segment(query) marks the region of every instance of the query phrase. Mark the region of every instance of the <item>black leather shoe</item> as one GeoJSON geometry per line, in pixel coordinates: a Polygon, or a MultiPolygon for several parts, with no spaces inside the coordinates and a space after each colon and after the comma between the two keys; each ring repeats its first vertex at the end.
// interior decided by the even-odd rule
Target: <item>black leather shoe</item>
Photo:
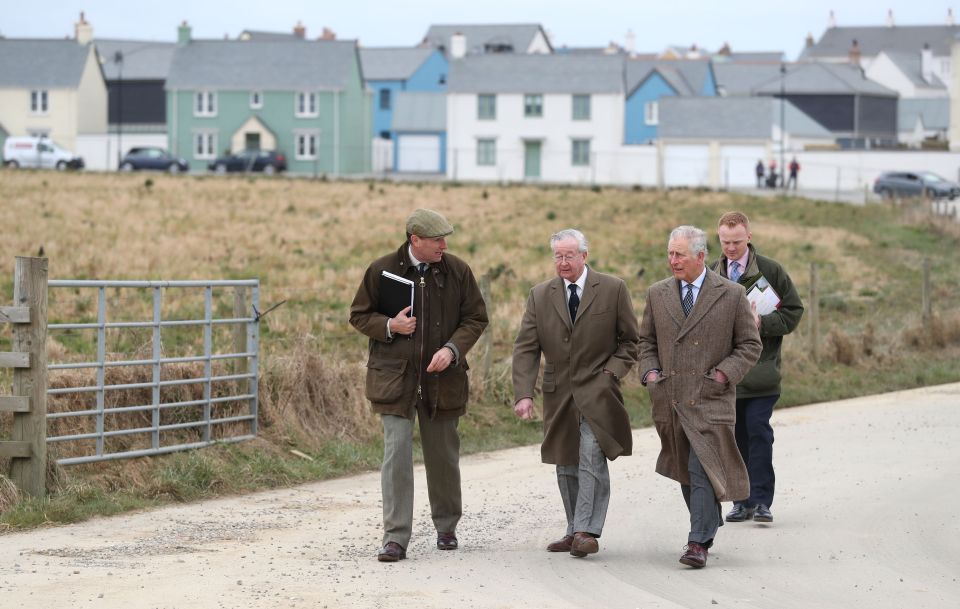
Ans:
{"type": "Polygon", "coordinates": [[[458,547],[458,541],[454,532],[438,532],[437,541],[437,548],[441,550],[456,550],[458,547]]]}
{"type": "Polygon", "coordinates": [[[377,558],[381,562],[395,562],[406,558],[405,549],[395,542],[388,542],[379,550],[377,558]]]}
{"type": "Polygon", "coordinates": [[[734,505],[730,512],[726,515],[725,520],[728,522],[742,522],[754,518],[754,515],[756,508],[747,508],[745,504],[734,504],[734,505]]]}
{"type": "Polygon", "coordinates": [[[752,519],[756,522],[770,523],[773,522],[773,518],[772,514],[770,510],[767,505],[762,504],[758,504],[754,515],[752,519]]]}

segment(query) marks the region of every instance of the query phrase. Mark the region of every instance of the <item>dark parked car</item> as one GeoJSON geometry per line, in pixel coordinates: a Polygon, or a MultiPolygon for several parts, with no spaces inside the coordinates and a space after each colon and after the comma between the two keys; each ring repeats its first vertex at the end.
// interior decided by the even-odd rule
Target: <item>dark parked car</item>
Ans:
{"type": "Polygon", "coordinates": [[[220,157],[208,165],[209,169],[219,174],[230,172],[262,172],[269,175],[286,170],[287,166],[285,155],[276,151],[254,150],[245,150],[236,154],[220,157]]]}
{"type": "Polygon", "coordinates": [[[960,185],[954,182],[949,181],[931,172],[920,171],[918,172],[885,172],[878,177],[874,184],[873,190],[883,198],[900,197],[911,197],[946,198],[952,200],[960,195],[960,185]]]}
{"type": "Polygon", "coordinates": [[[120,165],[121,171],[145,170],[169,171],[171,174],[189,170],[186,160],[171,156],[164,148],[154,147],[134,147],[123,158],[120,165]]]}

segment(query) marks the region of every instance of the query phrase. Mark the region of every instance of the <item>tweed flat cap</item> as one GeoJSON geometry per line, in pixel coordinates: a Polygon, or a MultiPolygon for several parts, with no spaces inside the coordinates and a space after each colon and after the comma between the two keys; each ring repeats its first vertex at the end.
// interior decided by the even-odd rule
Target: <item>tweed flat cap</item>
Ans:
{"type": "Polygon", "coordinates": [[[445,236],[453,233],[454,229],[446,219],[438,213],[432,210],[421,208],[415,210],[408,218],[406,224],[406,233],[428,238],[445,236]]]}

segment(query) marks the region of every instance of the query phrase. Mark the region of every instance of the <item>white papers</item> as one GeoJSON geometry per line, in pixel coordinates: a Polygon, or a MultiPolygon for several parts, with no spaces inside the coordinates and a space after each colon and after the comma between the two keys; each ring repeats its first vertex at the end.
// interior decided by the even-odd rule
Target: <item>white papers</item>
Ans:
{"type": "Polygon", "coordinates": [[[756,304],[757,313],[762,316],[773,312],[779,308],[780,304],[780,298],[766,279],[762,276],[751,288],[746,294],[748,301],[752,304],[756,304]]]}

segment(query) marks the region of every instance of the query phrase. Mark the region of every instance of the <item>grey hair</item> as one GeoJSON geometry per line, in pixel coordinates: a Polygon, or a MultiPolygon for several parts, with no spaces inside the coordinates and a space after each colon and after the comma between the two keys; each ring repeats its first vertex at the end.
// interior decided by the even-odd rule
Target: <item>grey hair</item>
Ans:
{"type": "Polygon", "coordinates": [[[550,238],[550,243],[551,251],[557,242],[572,238],[577,241],[579,252],[584,253],[588,252],[588,243],[586,238],[583,233],[578,230],[570,228],[562,230],[554,234],[550,238]]]}
{"type": "Polygon", "coordinates": [[[706,257],[707,251],[707,237],[704,231],[696,227],[687,225],[683,225],[676,228],[671,231],[669,239],[671,241],[678,238],[684,239],[689,241],[690,250],[692,255],[696,256],[702,251],[706,257]]]}

